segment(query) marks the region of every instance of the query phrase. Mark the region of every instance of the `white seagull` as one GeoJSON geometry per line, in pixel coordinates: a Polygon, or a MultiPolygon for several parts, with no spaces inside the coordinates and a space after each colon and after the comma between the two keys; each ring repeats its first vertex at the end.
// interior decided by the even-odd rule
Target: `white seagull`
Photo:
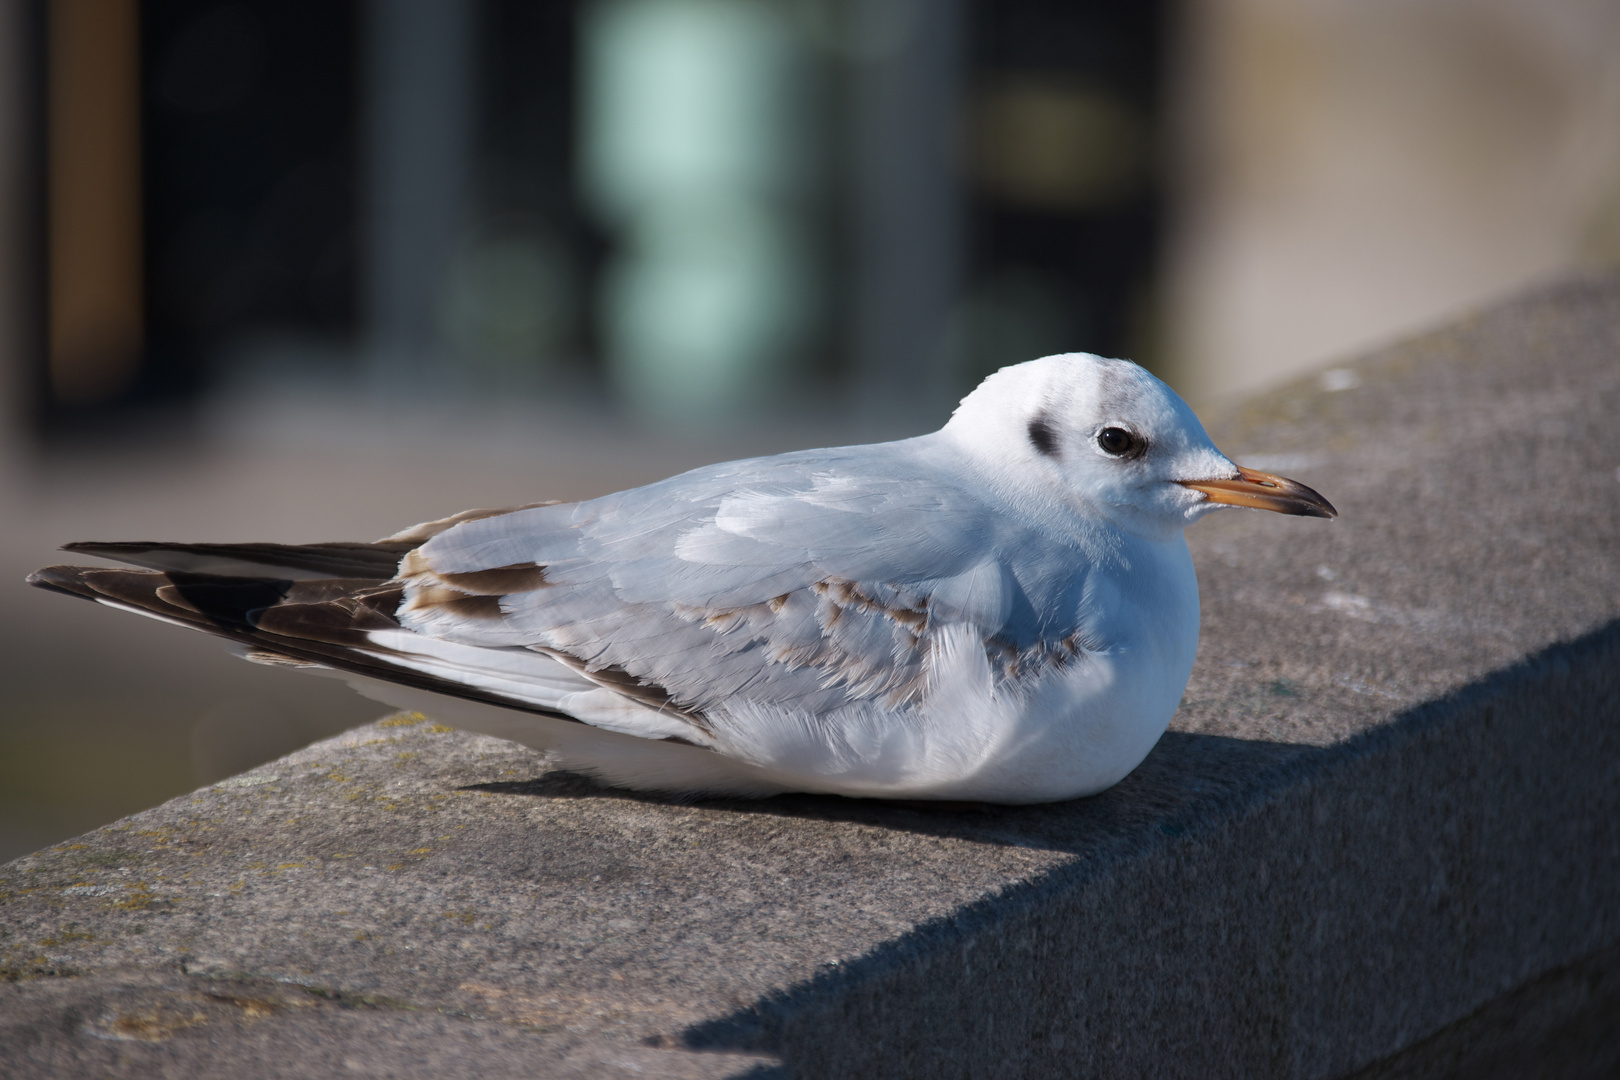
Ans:
{"type": "Polygon", "coordinates": [[[1186,687],[1199,639],[1199,593],[1184,528],[1213,509],[1242,506],[1324,518],[1337,515],[1325,498],[1293,481],[1239,467],[1218,451],[1189,407],[1165,384],[1130,362],[1070,353],[1004,368],[966,396],[942,430],[911,439],[722,463],[589,501],[463,512],[371,543],[264,544],[77,543],[64,548],[150,570],[50,566],[29,577],[31,583],[219,635],[253,660],[335,673],[372,698],[544,751],[555,764],[623,787],[688,795],[763,796],[787,792],[1032,804],[1090,795],[1114,785],[1144,759],[1166,728],[1186,687]]]}

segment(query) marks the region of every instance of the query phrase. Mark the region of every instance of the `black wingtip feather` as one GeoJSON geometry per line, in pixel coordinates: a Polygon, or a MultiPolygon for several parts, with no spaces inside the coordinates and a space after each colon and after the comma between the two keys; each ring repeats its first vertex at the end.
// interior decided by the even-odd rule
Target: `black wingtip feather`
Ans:
{"type": "Polygon", "coordinates": [[[197,544],[139,541],[109,542],[88,541],[64,544],[62,550],[156,570],[250,579],[265,578],[350,578],[382,581],[394,577],[400,560],[413,545],[393,540],[373,543],[333,542],[297,545],[269,543],[203,543],[197,544]]]}
{"type": "Polygon", "coordinates": [[[292,586],[292,581],[263,579],[257,580],[220,577],[169,572],[167,577],[176,594],[188,605],[223,629],[250,631],[256,629],[256,615],[284,599],[292,586]]]}
{"type": "Polygon", "coordinates": [[[81,568],[62,565],[44,567],[31,573],[24,579],[27,584],[44,590],[87,599],[94,599],[94,592],[84,583],[81,568]]]}
{"type": "Polygon", "coordinates": [[[398,602],[398,590],[378,586],[375,578],[297,582],[267,577],[256,579],[187,573],[59,565],[40,568],[25,580],[36,587],[122,607],[213,634],[238,644],[303,663],[353,673],[452,696],[579,723],[576,717],[389,662],[389,649],[354,647],[379,622],[392,622],[391,611],[398,602]],[[336,605],[321,618],[325,603],[336,605]],[[276,629],[260,628],[263,621],[276,629]]]}

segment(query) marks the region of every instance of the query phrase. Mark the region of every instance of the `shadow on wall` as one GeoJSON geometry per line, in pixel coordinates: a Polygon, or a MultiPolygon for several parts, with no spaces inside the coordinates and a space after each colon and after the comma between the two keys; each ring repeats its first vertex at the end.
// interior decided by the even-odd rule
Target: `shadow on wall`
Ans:
{"type": "Polygon", "coordinates": [[[684,799],[608,788],[585,776],[559,771],[526,780],[477,784],[465,789],[546,799],[603,798],[712,807],[739,813],[865,823],[886,828],[999,845],[1061,851],[1098,858],[1122,854],[1119,844],[1141,842],[1137,832],[1146,804],[1171,818],[1161,831],[1165,837],[1176,837],[1224,797],[1253,791],[1258,777],[1293,767],[1324,750],[1320,747],[1168,730],[1142,764],[1117,785],[1097,795],[1061,803],[1026,806],[914,802],[813,795],[784,795],[758,800],[684,799]]]}

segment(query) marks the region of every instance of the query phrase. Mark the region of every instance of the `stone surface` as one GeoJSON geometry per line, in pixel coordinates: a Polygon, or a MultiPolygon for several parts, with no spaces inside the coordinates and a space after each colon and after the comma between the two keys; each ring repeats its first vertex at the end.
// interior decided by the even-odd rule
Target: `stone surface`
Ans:
{"type": "Polygon", "coordinates": [[[350,1065],[382,1074],[928,1076],[1450,1076],[1478,1061],[1558,1060],[1555,1076],[1605,1075],[1620,1064],[1616,947],[1620,939],[1620,399],[1620,278],[1567,283],[1248,404],[1211,429],[1232,457],[1318,486],[1343,512],[1335,523],[1225,514],[1192,530],[1205,600],[1201,657],[1172,730],[1138,771],[1104,795],[1067,804],[969,813],[825,798],[683,804],[619,794],[555,772],[527,750],[404,715],[365,727],[0,869],[0,1071],[67,1076],[161,1063],[170,1075],[280,1075],[350,1065]]]}
{"type": "Polygon", "coordinates": [[[672,1080],[764,1079],[782,1074],[770,1060],[754,1055],[703,1053],[616,1043],[418,1010],[398,1000],[307,989],[292,983],[238,978],[226,981],[165,972],[123,970],[50,981],[22,989],[0,987],[0,1063],[15,1077],[124,1075],[178,1077],[231,1075],[259,1080],[339,1076],[426,1076],[466,1080],[541,1076],[566,1080],[660,1077],[672,1080]]]}

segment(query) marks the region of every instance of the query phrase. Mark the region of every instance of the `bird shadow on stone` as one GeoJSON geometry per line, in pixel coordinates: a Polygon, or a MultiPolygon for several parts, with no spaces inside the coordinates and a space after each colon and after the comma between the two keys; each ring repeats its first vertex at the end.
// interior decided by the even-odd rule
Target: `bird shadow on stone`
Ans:
{"type": "Polygon", "coordinates": [[[472,784],[459,790],[542,799],[607,799],[693,810],[863,825],[985,843],[1087,854],[1126,843],[1132,846],[1177,837],[1222,814],[1222,809],[1259,793],[1323,750],[1316,746],[1168,731],[1142,764],[1120,783],[1097,795],[1056,803],[1023,806],[853,798],[834,795],[791,794],[759,799],[686,798],[612,788],[581,774],[555,770],[526,780],[472,784]]]}

